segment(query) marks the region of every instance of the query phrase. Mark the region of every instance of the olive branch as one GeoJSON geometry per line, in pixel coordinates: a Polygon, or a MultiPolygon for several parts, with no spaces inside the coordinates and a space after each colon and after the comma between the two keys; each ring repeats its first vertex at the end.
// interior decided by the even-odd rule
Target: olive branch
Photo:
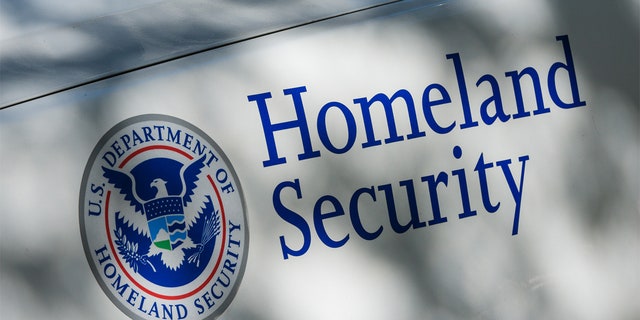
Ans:
{"type": "Polygon", "coordinates": [[[203,231],[200,244],[197,244],[198,251],[191,255],[187,260],[191,263],[196,263],[196,267],[199,267],[200,257],[205,248],[206,245],[213,239],[215,244],[215,238],[220,234],[221,228],[220,221],[220,217],[217,210],[215,212],[212,204],[211,199],[208,195],[207,197],[209,201],[205,205],[205,211],[213,212],[215,214],[211,217],[205,216],[204,221],[203,231]]]}
{"type": "Polygon", "coordinates": [[[150,266],[153,271],[156,272],[156,270],[152,264],[148,259],[148,256],[144,255],[138,253],[138,243],[131,241],[127,241],[127,238],[120,227],[115,232],[116,239],[115,243],[117,246],[119,252],[136,274],[141,264],[150,266]]]}

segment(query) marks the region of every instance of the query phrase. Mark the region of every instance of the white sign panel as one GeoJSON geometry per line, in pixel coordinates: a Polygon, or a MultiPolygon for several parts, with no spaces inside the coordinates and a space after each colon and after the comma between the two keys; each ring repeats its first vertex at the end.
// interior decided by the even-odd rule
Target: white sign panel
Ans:
{"type": "Polygon", "coordinates": [[[487,3],[417,1],[391,3],[302,23],[193,54],[177,57],[28,100],[0,111],[0,306],[8,318],[123,319],[610,319],[635,319],[640,313],[636,300],[640,293],[639,130],[638,4],[632,1],[608,4],[491,1],[487,3]]]}

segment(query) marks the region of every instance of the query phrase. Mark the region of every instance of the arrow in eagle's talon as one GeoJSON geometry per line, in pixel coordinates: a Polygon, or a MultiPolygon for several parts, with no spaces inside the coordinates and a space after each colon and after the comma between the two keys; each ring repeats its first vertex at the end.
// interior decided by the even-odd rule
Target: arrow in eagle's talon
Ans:
{"type": "Polygon", "coordinates": [[[188,259],[189,262],[192,263],[195,261],[196,263],[196,267],[199,267],[200,257],[204,249],[204,246],[201,244],[197,244],[196,247],[198,250],[197,252],[191,255],[188,259]]]}

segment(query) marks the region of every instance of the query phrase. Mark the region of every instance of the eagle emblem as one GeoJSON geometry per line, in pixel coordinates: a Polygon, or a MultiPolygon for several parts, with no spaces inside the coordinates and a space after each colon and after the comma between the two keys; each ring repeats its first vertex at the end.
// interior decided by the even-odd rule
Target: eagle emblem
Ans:
{"type": "Polygon", "coordinates": [[[212,319],[221,315],[233,299],[245,271],[249,238],[245,204],[240,182],[231,163],[222,150],[204,131],[181,119],[159,114],[144,114],[125,119],[110,128],[97,143],[87,161],[80,190],[79,213],[80,233],[87,261],[98,283],[112,302],[132,319],[212,319]]]}
{"type": "Polygon", "coordinates": [[[205,155],[185,165],[176,160],[165,158],[154,158],[143,161],[128,172],[102,166],[103,175],[112,186],[120,191],[129,207],[116,213],[116,224],[114,232],[119,251],[136,273],[142,267],[148,267],[150,274],[158,271],[151,258],[158,257],[165,268],[176,271],[185,263],[195,264],[196,268],[200,266],[200,257],[207,247],[213,246],[220,231],[220,218],[209,195],[202,196],[199,205],[193,202],[197,184],[204,166],[205,155]],[[203,230],[197,232],[189,232],[196,226],[203,230]]]}

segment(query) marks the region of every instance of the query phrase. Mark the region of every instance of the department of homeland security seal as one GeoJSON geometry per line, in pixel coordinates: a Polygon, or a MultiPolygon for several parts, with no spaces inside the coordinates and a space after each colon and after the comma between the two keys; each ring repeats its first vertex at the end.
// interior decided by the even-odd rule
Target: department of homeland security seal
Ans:
{"type": "Polygon", "coordinates": [[[80,195],[80,229],[85,253],[93,273],[103,290],[117,307],[133,319],[213,319],[220,315],[231,302],[241,281],[248,251],[248,233],[244,200],[238,179],[229,161],[215,142],[199,129],[182,120],[164,115],[141,115],[123,121],[108,131],[96,145],[85,168],[80,195]]]}

